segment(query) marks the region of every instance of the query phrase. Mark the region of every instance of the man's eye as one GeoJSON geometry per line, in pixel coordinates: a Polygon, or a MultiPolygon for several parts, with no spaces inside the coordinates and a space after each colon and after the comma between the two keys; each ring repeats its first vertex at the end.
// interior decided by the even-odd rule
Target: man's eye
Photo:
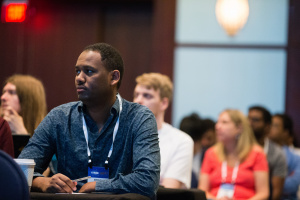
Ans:
{"type": "Polygon", "coordinates": [[[75,70],[76,75],[80,74],[80,70],[75,70]]]}
{"type": "Polygon", "coordinates": [[[94,70],[90,69],[85,69],[84,73],[85,71],[85,74],[89,75],[92,75],[94,72],[94,70]]]}
{"type": "Polygon", "coordinates": [[[144,97],[147,99],[149,99],[153,97],[149,94],[144,94],[144,97]]]}

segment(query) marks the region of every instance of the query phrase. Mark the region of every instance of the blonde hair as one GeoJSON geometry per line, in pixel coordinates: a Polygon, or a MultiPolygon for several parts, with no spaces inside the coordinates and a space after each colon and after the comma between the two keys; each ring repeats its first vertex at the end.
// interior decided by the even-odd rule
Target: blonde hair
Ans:
{"type": "MultiPolygon", "coordinates": [[[[234,124],[241,127],[241,132],[237,139],[238,140],[236,148],[236,150],[238,153],[238,157],[241,163],[244,160],[252,149],[257,143],[253,132],[251,128],[247,118],[245,117],[243,113],[238,110],[231,109],[227,109],[222,112],[223,113],[227,113],[234,124]]],[[[217,153],[217,154],[220,160],[223,161],[226,159],[226,153],[224,147],[224,145],[220,142],[219,142],[215,145],[217,153]]]]}
{"type": "Polygon", "coordinates": [[[166,97],[167,98],[168,98],[170,102],[172,100],[173,92],[173,85],[169,77],[165,75],[158,73],[144,73],[136,78],[136,83],[142,85],[143,85],[150,89],[151,88],[152,88],[156,91],[159,90],[161,99],[166,97]]]}
{"type": "Polygon", "coordinates": [[[21,112],[19,113],[23,118],[24,125],[30,135],[32,136],[36,127],[37,127],[46,115],[47,113],[46,97],[44,87],[41,81],[29,75],[23,75],[17,74],[8,78],[5,82],[5,84],[10,83],[16,86],[16,91],[19,98],[21,108],[21,112]]]}

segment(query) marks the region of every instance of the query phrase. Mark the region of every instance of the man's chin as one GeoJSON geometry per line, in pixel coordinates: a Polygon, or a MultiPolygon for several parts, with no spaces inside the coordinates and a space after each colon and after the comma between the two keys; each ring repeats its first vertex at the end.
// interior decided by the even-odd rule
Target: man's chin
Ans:
{"type": "Polygon", "coordinates": [[[84,95],[80,95],[79,93],[78,98],[78,100],[84,102],[88,100],[88,97],[84,95]]]}
{"type": "Polygon", "coordinates": [[[263,135],[263,133],[259,131],[254,131],[254,134],[256,138],[261,138],[263,135]]]}

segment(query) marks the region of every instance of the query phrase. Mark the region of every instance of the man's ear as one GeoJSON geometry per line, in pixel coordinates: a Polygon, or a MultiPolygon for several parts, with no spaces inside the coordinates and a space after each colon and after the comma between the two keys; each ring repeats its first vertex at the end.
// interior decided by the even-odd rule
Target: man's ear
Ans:
{"type": "Polygon", "coordinates": [[[162,98],[161,103],[161,109],[164,111],[168,108],[169,104],[169,99],[167,97],[163,97],[165,98],[162,98]]]}
{"type": "Polygon", "coordinates": [[[119,70],[114,70],[110,72],[111,76],[111,85],[114,86],[112,85],[117,85],[120,80],[120,74],[119,70]]]}

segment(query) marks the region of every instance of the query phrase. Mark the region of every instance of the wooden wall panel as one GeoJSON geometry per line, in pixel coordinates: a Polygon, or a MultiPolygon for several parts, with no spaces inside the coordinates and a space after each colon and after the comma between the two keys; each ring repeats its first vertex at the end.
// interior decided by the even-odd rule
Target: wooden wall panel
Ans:
{"type": "MultiPolygon", "coordinates": [[[[124,98],[131,100],[135,83],[135,77],[145,72],[155,71],[167,74],[172,78],[173,74],[173,54],[175,10],[175,1],[171,0],[158,1],[144,0],[116,0],[112,1],[108,0],[30,0],[29,15],[24,23],[0,23],[0,43],[2,47],[0,51],[0,82],[3,82],[5,78],[15,73],[30,74],[41,79],[45,86],[47,96],[48,110],[63,103],[77,100],[74,84],[74,66],[81,51],[86,45],[98,42],[106,42],[116,47],[122,54],[125,64],[125,74],[120,92],[124,98]]],[[[171,107],[167,114],[166,121],[171,122],[171,107]]]]}
{"type": "Polygon", "coordinates": [[[150,70],[152,54],[151,55],[152,33],[152,18],[153,12],[151,3],[136,4],[121,3],[117,5],[108,5],[105,10],[105,17],[104,21],[105,25],[104,36],[104,41],[116,47],[120,52],[123,58],[125,66],[125,71],[120,90],[120,93],[126,100],[133,101],[133,92],[136,84],[134,79],[139,75],[150,70]]]}
{"type": "Polygon", "coordinates": [[[0,42],[3,47],[9,47],[9,51],[5,52],[1,51],[0,55],[5,59],[0,59],[1,73],[0,78],[3,83],[4,78],[16,73],[30,74],[39,78],[43,81],[46,91],[48,107],[49,110],[58,105],[71,101],[77,100],[74,82],[75,73],[74,68],[77,58],[82,49],[88,44],[93,43],[98,41],[98,25],[99,17],[98,10],[92,5],[84,5],[74,4],[71,6],[68,4],[47,1],[31,0],[32,15],[28,18],[26,22],[17,24],[0,24],[0,32],[5,32],[5,35],[0,37],[0,42]],[[22,38],[14,41],[13,37],[22,38]],[[2,67],[8,65],[10,67],[2,67]],[[12,38],[9,37],[11,34],[12,38]]]}
{"type": "Polygon", "coordinates": [[[289,24],[289,31],[288,48],[287,64],[286,99],[286,113],[290,115],[294,122],[294,129],[296,140],[299,147],[300,145],[300,36],[299,38],[300,32],[300,1],[296,0],[290,0],[289,24]]]}
{"type": "MultiPolygon", "coordinates": [[[[174,46],[175,48],[175,27],[176,5],[176,0],[154,0],[154,5],[153,28],[153,32],[152,55],[152,59],[151,72],[158,72],[169,76],[173,80],[174,46]]],[[[165,116],[165,121],[171,123],[172,109],[172,103],[170,104],[165,116]]]]}

